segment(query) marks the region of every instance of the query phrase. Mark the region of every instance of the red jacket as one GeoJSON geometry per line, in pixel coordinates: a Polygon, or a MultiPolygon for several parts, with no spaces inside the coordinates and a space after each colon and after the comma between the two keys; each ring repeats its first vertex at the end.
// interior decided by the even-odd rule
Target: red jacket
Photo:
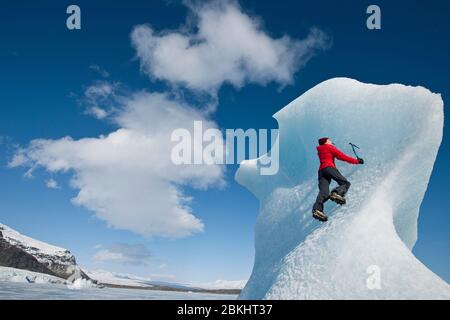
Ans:
{"type": "Polygon", "coordinates": [[[317,146],[318,155],[320,162],[320,166],[319,171],[327,167],[336,167],[334,159],[336,158],[343,161],[353,164],[359,164],[358,159],[348,156],[342,152],[333,145],[329,144],[326,144],[317,146]]]}

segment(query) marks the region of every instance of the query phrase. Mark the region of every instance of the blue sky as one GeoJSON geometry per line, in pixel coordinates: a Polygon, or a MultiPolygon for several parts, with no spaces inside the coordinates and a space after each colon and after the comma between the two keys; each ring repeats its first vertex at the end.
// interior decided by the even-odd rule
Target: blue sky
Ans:
{"type": "MultiPolygon", "coordinates": [[[[186,237],[172,238],[142,235],[128,230],[112,228],[85,207],[74,205],[70,200],[77,196],[78,190],[70,186],[73,168],[64,173],[50,173],[40,168],[33,173],[33,178],[24,178],[25,168],[7,168],[17,144],[24,147],[35,138],[58,139],[67,136],[77,139],[109,134],[117,129],[117,123],[87,115],[86,91],[92,86],[101,83],[120,83],[120,96],[130,96],[132,92],[174,92],[169,80],[152,78],[142,69],[130,36],[135,25],[149,24],[155,31],[176,30],[185,24],[189,9],[178,1],[76,1],[82,12],[82,30],[68,31],[65,26],[66,8],[72,2],[60,1],[22,1],[3,4],[0,16],[2,44],[0,64],[1,108],[0,127],[2,159],[0,191],[1,215],[0,221],[32,237],[68,248],[75,254],[80,264],[88,269],[103,269],[140,275],[163,280],[199,283],[221,280],[239,280],[248,278],[253,264],[253,228],[258,209],[256,198],[232,180],[237,166],[228,166],[223,176],[227,186],[220,188],[212,184],[206,191],[185,186],[181,189],[194,200],[189,204],[195,216],[203,222],[205,230],[186,237]],[[134,248],[136,252],[128,261],[101,258],[124,248],[134,248]],[[56,180],[59,188],[48,188],[45,181],[56,180]]],[[[288,1],[278,2],[246,1],[241,3],[241,11],[262,22],[262,32],[274,40],[288,34],[292,39],[304,39],[313,25],[332,38],[331,47],[319,52],[294,74],[292,83],[288,84],[273,79],[266,84],[248,80],[240,88],[226,83],[213,90],[217,95],[217,109],[211,116],[219,128],[277,128],[272,114],[313,86],[331,77],[346,76],[365,82],[384,84],[396,82],[412,85],[421,85],[441,94],[446,106],[449,94],[447,77],[450,73],[448,32],[450,5],[445,2],[401,1],[377,1],[382,10],[382,30],[370,31],[365,27],[367,1],[347,1],[343,3],[332,1],[288,1]]],[[[419,259],[445,280],[450,281],[450,236],[448,229],[450,218],[443,201],[446,197],[449,172],[448,129],[445,125],[444,138],[421,210],[418,241],[413,251],[419,259]]],[[[192,95],[190,90],[180,86],[179,91],[196,106],[204,106],[212,89],[192,95]]]]}

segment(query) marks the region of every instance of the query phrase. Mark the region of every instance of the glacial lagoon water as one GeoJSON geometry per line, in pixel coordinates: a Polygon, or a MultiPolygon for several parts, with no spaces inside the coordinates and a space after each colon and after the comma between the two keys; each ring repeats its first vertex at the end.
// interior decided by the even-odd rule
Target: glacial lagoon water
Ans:
{"type": "Polygon", "coordinates": [[[190,300],[223,300],[236,299],[238,295],[200,293],[148,290],[135,289],[101,288],[69,289],[66,285],[54,284],[20,283],[19,282],[0,282],[0,300],[9,299],[53,300],[55,299],[64,300],[80,299],[81,300],[106,300],[110,299],[117,300],[125,300],[129,299],[136,300],[181,300],[185,299],[190,300]]]}

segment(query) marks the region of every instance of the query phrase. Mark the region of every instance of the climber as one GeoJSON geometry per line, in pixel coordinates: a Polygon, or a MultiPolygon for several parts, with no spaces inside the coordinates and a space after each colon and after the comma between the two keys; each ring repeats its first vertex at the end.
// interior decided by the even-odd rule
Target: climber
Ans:
{"type": "Polygon", "coordinates": [[[318,155],[320,162],[320,167],[318,173],[319,193],[313,207],[312,214],[313,218],[317,219],[324,222],[329,219],[323,211],[325,202],[329,199],[341,205],[345,204],[346,202],[345,196],[351,184],[337,169],[334,160],[335,158],[353,164],[364,164],[364,160],[360,157],[355,158],[348,156],[335,147],[331,139],[327,137],[325,137],[318,140],[319,144],[317,147],[318,155]],[[329,193],[329,186],[332,180],[337,182],[338,186],[329,193]]]}

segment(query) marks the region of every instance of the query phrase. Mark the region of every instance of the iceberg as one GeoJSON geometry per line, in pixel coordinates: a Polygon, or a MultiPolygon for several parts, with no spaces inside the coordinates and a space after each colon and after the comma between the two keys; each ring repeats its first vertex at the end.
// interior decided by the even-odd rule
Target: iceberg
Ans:
{"type": "Polygon", "coordinates": [[[280,156],[279,170],[276,175],[264,176],[258,173],[262,157],[242,162],[235,176],[236,181],[255,195],[261,203],[255,227],[255,260],[251,276],[240,295],[239,299],[450,299],[450,286],[419,261],[411,251],[417,239],[417,223],[420,206],[424,196],[442,138],[444,118],[442,97],[422,87],[415,87],[398,84],[380,85],[368,84],[346,78],[334,78],[319,84],[293,101],[274,115],[279,125],[278,143],[280,156]],[[317,194],[317,179],[318,161],[315,148],[318,137],[329,136],[342,151],[351,154],[350,141],[360,146],[360,155],[367,162],[362,166],[354,166],[337,161],[338,168],[352,183],[345,207],[327,202],[324,211],[331,217],[327,223],[321,223],[311,218],[311,208],[317,194]]]}

